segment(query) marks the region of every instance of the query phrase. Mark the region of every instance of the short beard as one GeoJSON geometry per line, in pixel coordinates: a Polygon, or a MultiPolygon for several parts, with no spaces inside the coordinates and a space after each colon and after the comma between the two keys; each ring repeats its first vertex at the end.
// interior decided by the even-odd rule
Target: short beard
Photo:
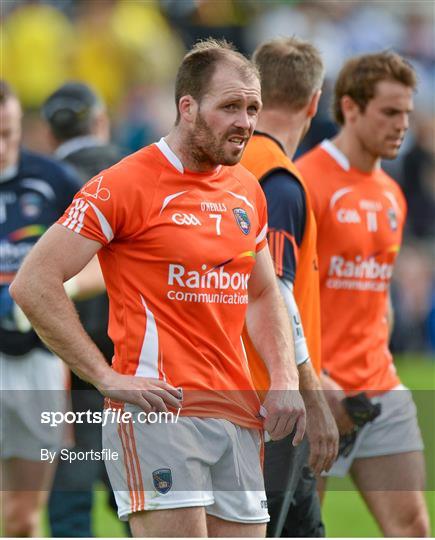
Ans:
{"type": "Polygon", "coordinates": [[[199,169],[205,169],[214,168],[220,165],[225,165],[232,166],[239,162],[240,158],[238,157],[233,158],[226,156],[223,149],[223,145],[225,141],[225,137],[220,141],[215,137],[210,127],[204,119],[199,109],[193,130],[188,141],[191,154],[193,160],[197,165],[199,169]]]}

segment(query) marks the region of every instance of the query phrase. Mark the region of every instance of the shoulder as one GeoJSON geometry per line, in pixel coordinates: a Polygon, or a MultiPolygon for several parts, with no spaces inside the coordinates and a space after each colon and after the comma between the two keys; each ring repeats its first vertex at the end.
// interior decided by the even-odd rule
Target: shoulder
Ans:
{"type": "Polygon", "coordinates": [[[298,158],[295,162],[299,170],[306,169],[304,170],[315,169],[319,169],[324,163],[329,161],[327,152],[323,149],[322,144],[319,144],[298,158]]]}
{"type": "Polygon", "coordinates": [[[275,191],[286,200],[297,198],[305,199],[304,189],[297,177],[291,172],[285,169],[277,169],[266,175],[261,184],[265,191],[275,191]]]}
{"type": "Polygon", "coordinates": [[[260,184],[258,180],[253,173],[252,173],[243,165],[240,163],[232,167],[226,167],[227,173],[232,175],[247,191],[248,193],[253,194],[261,193],[262,191],[260,184]]]}
{"type": "Polygon", "coordinates": [[[25,149],[21,150],[21,160],[20,164],[23,171],[35,174],[43,174],[47,176],[68,177],[75,176],[72,168],[68,165],[50,157],[25,149]]]}
{"type": "Polygon", "coordinates": [[[79,177],[73,167],[49,157],[23,148],[20,155],[20,162],[19,173],[21,177],[27,176],[50,184],[55,191],[62,190],[66,187],[74,192],[81,188],[81,182],[79,177]]]}
{"type": "Polygon", "coordinates": [[[407,206],[405,197],[401,188],[397,181],[386,173],[383,169],[379,169],[378,174],[378,179],[382,186],[386,191],[387,197],[390,193],[397,201],[397,202],[402,209],[406,209],[406,205],[407,206]]]}

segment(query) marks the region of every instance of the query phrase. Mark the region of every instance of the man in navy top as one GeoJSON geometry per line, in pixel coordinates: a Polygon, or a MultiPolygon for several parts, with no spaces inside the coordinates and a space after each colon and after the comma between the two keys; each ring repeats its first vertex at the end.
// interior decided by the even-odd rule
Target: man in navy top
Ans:
{"type": "Polygon", "coordinates": [[[56,464],[45,457],[60,448],[62,431],[41,423],[41,411],[64,410],[63,391],[66,384],[65,374],[62,362],[47,350],[9,295],[8,287],[26,255],[44,232],[58,219],[80,187],[79,179],[70,169],[48,158],[20,148],[22,114],[19,101],[6,82],[0,81],[0,359],[1,383],[0,406],[0,457],[2,476],[4,531],[5,536],[38,536],[39,511],[45,502],[56,464]]]}

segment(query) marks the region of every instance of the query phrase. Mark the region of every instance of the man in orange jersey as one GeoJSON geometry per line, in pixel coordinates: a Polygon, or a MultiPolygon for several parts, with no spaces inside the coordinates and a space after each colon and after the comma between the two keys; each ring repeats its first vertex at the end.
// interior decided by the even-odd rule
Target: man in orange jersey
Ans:
{"type": "MultiPolygon", "coordinates": [[[[323,78],[323,64],[318,50],[309,43],[293,38],[281,38],[261,44],[252,57],[261,75],[263,108],[260,114],[256,129],[244,153],[242,162],[260,181],[268,202],[268,239],[278,281],[292,324],[301,390],[307,410],[307,439],[297,448],[292,446],[290,437],[282,440],[267,442],[265,446],[265,480],[269,511],[271,518],[267,532],[268,536],[303,537],[325,536],[321,518],[315,475],[328,470],[336,457],[338,448],[338,432],[334,419],[322,394],[320,380],[320,320],[319,287],[316,247],[316,226],[310,200],[302,178],[290,159],[307,131],[316,112],[323,78]]],[[[255,386],[263,391],[269,388],[268,370],[247,336],[244,337],[255,386]]]]}
{"type": "Polygon", "coordinates": [[[168,136],[128,157],[89,181],[79,192],[69,209],[30,255],[10,290],[48,344],[82,377],[94,384],[107,398],[109,409],[122,415],[124,422],[103,424],[103,446],[115,457],[106,460],[121,519],[128,519],[134,536],[264,536],[268,517],[261,466],[263,428],[276,440],[295,431],[293,445],[302,441],[305,427],[305,408],[300,395],[289,320],[276,283],[266,239],[267,215],[265,198],[256,179],[238,163],[256,122],[261,105],[260,82],[254,65],[224,42],[210,40],[196,45],[184,58],[176,78],[177,119],[168,136]],[[116,348],[111,370],[82,329],[61,287],[62,281],[72,275],[97,251],[110,299],[109,332],[116,348]],[[241,335],[246,315],[252,339],[268,366],[272,386],[261,411],[243,351],[241,335]],[[155,413],[166,413],[166,421],[155,422],[155,413]]]}
{"type": "Polygon", "coordinates": [[[326,140],[296,162],[308,185],[317,222],[321,296],[322,364],[327,374],[323,378],[324,388],[330,390],[330,403],[341,435],[352,432],[356,439],[330,470],[331,475],[344,476],[348,471],[386,536],[426,536],[428,532],[428,518],[423,494],[425,473],[422,441],[410,392],[400,384],[388,347],[389,328],[388,315],[389,309],[388,290],[394,262],[401,242],[406,210],[405,200],[398,186],[380,167],[380,158],[392,159],[396,157],[408,126],[408,118],[412,108],[416,77],[413,68],[400,56],[389,51],[350,59],[341,70],[335,86],[334,114],[342,129],[333,141],[326,140]],[[357,432],[342,402],[343,395],[352,395],[365,392],[373,404],[380,404],[381,414],[357,432]]]}

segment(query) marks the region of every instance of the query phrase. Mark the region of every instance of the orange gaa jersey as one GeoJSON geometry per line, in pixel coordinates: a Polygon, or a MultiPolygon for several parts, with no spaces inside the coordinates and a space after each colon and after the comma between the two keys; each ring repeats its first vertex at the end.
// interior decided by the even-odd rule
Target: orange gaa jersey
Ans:
{"type": "Polygon", "coordinates": [[[329,140],[325,141],[296,162],[309,188],[317,223],[317,240],[320,275],[322,344],[322,365],[346,392],[365,391],[383,392],[394,388],[399,382],[388,346],[388,328],[387,317],[388,291],[394,264],[402,239],[402,232],[406,214],[406,204],[399,186],[380,167],[371,173],[364,173],[351,167],[346,157],[329,140]]]}
{"type": "Polygon", "coordinates": [[[213,173],[196,173],[187,171],[162,138],[158,143],[149,146],[129,156],[89,181],[77,195],[58,223],[74,232],[101,243],[103,247],[98,254],[110,301],[109,334],[115,345],[113,367],[118,373],[163,379],[185,391],[181,415],[222,418],[247,427],[261,427],[258,398],[255,392],[241,341],[241,336],[248,299],[248,282],[258,252],[266,246],[267,220],[266,201],[257,180],[239,164],[233,167],[220,166],[213,173]]]}
{"type": "MultiPolygon", "coordinates": [[[[299,183],[305,195],[305,221],[302,241],[299,247],[289,231],[281,229],[268,231],[269,243],[276,273],[278,277],[283,277],[283,255],[286,243],[289,243],[294,254],[296,266],[294,285],[294,295],[300,313],[311,361],[316,372],[320,374],[320,318],[319,277],[316,247],[316,224],[311,205],[310,197],[301,174],[276,140],[266,134],[256,132],[249,142],[242,158],[242,164],[257,177],[260,183],[272,173],[276,171],[287,171],[292,177],[284,180],[288,182],[294,181],[299,183]]],[[[245,327],[243,337],[255,386],[260,391],[268,389],[270,382],[267,369],[252,343],[245,327]]]]}

